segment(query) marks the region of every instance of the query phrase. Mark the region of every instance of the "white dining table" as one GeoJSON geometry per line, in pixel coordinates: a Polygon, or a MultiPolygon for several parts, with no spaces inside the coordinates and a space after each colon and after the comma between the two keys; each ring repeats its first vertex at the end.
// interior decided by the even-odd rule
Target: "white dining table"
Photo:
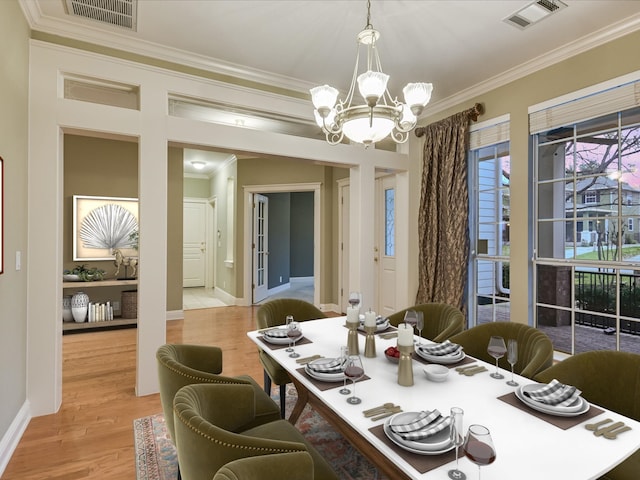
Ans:
{"type": "MultiPolygon", "coordinates": [[[[256,344],[288,371],[300,394],[309,394],[322,415],[341,431],[374,464],[392,478],[431,479],[445,479],[454,462],[450,462],[422,473],[369,429],[384,423],[385,419],[374,422],[363,415],[363,411],[390,402],[400,406],[404,412],[438,409],[444,415],[448,415],[451,407],[463,408],[465,429],[472,424],[482,424],[490,430],[497,454],[495,462],[482,468],[482,480],[503,480],[515,478],[519,480],[561,479],[578,480],[596,479],[624,460],[640,447],[640,422],[600,407],[602,413],[567,429],[560,428],[534,415],[532,410],[518,408],[497,398],[515,391],[505,382],[512,376],[509,371],[501,370],[505,378],[500,381],[489,376],[496,366],[479,361],[489,370],[472,376],[461,375],[452,368],[445,382],[430,382],[423,371],[424,364],[412,361],[414,380],[413,386],[402,386],[397,383],[398,366],[385,358],[384,350],[398,341],[394,338],[386,340],[375,335],[376,357],[364,357],[365,335],[359,335],[360,353],[367,379],[356,383],[355,394],[363,400],[359,405],[348,404],[346,396],[339,393],[342,382],[327,390],[319,389],[300,369],[301,365],[282,348],[271,348],[265,344],[260,331],[252,331],[247,334],[256,344]],[[623,422],[632,428],[614,440],[597,437],[584,426],[606,418],[623,422]]],[[[341,346],[348,344],[344,316],[303,322],[299,325],[307,342],[294,347],[301,357],[316,355],[338,358],[341,346]]],[[[460,453],[459,465],[469,480],[478,479],[478,467],[460,453]]],[[[516,381],[522,385],[534,382],[516,374],[516,381]]]]}

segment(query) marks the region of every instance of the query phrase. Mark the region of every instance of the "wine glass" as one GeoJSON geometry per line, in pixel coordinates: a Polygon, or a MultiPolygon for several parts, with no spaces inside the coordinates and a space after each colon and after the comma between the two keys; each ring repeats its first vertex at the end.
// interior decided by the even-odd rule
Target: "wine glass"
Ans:
{"type": "Polygon", "coordinates": [[[348,304],[349,302],[350,306],[355,308],[359,308],[362,302],[362,294],[359,292],[353,291],[349,293],[348,304]]]}
{"type": "Polygon", "coordinates": [[[503,379],[504,377],[498,370],[498,360],[504,356],[507,351],[505,343],[503,338],[499,336],[491,336],[487,349],[488,354],[496,359],[496,371],[490,375],[492,378],[499,379],[503,379]]]}
{"type": "Polygon", "coordinates": [[[291,352],[288,357],[294,358],[298,358],[300,355],[296,352],[294,350],[297,339],[302,336],[302,332],[299,328],[298,322],[292,321],[289,325],[287,331],[287,335],[292,342],[291,352]]]}
{"type": "Polygon", "coordinates": [[[463,450],[467,458],[478,465],[479,473],[478,480],[480,480],[480,471],[482,465],[488,465],[494,462],[496,458],[496,453],[490,433],[488,429],[481,425],[470,425],[463,446],[463,450]]]}
{"type": "MultiPolygon", "coordinates": [[[[348,352],[348,346],[342,346],[341,349],[340,357],[342,364],[342,369],[343,375],[347,366],[348,352]]],[[[351,390],[346,387],[347,377],[348,376],[344,375],[343,387],[339,391],[340,394],[347,395],[351,393],[351,390]]]]}
{"type": "Polygon", "coordinates": [[[410,324],[412,328],[415,328],[417,324],[418,320],[418,316],[416,311],[412,310],[408,310],[405,312],[404,319],[404,323],[410,324]]]}
{"type": "MultiPolygon", "coordinates": [[[[294,319],[293,315],[287,315],[285,320],[285,324],[288,332],[289,326],[294,320],[294,319]]],[[[287,352],[293,352],[293,351],[291,340],[287,349],[284,350],[287,352]]]]}
{"type": "Polygon", "coordinates": [[[345,376],[352,380],[353,395],[347,399],[347,402],[351,404],[357,404],[361,403],[361,399],[355,396],[355,382],[364,376],[364,370],[361,359],[359,355],[349,355],[347,359],[346,366],[344,370],[345,376]]]}
{"type": "Polygon", "coordinates": [[[507,381],[506,383],[511,386],[518,386],[518,383],[514,379],[514,366],[517,362],[518,356],[518,345],[516,339],[509,339],[507,343],[507,358],[508,362],[511,366],[511,380],[507,381]]]}
{"type": "Polygon", "coordinates": [[[452,420],[450,432],[450,436],[451,442],[455,445],[456,467],[448,471],[449,478],[453,480],[466,480],[466,474],[459,470],[459,461],[458,450],[460,446],[462,446],[464,440],[463,429],[463,415],[464,413],[462,409],[458,407],[451,407],[450,413],[452,420]]]}
{"type": "Polygon", "coordinates": [[[418,340],[419,344],[423,343],[422,342],[422,337],[421,333],[424,327],[424,312],[420,311],[416,312],[417,317],[417,321],[416,325],[418,332],[419,339],[418,340]]]}

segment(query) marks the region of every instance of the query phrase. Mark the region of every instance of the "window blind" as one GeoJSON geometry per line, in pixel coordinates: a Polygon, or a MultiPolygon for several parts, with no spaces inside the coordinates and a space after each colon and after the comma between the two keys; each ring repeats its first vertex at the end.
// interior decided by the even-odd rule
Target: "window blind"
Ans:
{"type": "Polygon", "coordinates": [[[504,142],[510,140],[510,124],[509,117],[507,116],[499,119],[488,120],[478,124],[473,125],[470,129],[470,140],[469,150],[475,150],[484,147],[504,142]]]}
{"type": "Polygon", "coordinates": [[[570,101],[545,108],[529,114],[529,121],[530,133],[534,134],[560,127],[596,118],[605,115],[615,113],[640,106],[640,81],[635,81],[617,86],[570,101]]]}

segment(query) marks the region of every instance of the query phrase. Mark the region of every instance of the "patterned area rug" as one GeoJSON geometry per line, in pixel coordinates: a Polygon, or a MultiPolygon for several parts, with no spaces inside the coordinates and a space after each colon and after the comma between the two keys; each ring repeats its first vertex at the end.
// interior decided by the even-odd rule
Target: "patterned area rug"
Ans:
{"type": "MultiPolygon", "coordinates": [[[[305,437],[332,466],[340,478],[344,480],[385,480],[388,478],[377,471],[375,467],[365,458],[340,434],[333,429],[320,415],[307,405],[296,425],[305,437]]],[[[134,420],[135,451],[137,480],[177,480],[177,458],[175,449],[167,433],[163,414],[157,414],[134,420]]],[[[295,389],[287,393],[287,412],[291,411],[295,402],[295,389]]]]}

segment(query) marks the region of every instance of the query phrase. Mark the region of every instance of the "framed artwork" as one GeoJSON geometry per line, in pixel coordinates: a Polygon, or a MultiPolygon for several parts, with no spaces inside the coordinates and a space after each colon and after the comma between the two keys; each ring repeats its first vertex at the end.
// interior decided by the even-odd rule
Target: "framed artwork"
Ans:
{"type": "Polygon", "coordinates": [[[4,182],[3,160],[0,156],[0,274],[4,273],[4,182]]]}
{"type": "Polygon", "coordinates": [[[138,212],[138,199],[134,198],[87,196],[73,195],[73,261],[114,260],[114,249],[120,249],[123,255],[137,257],[138,212]]]}

